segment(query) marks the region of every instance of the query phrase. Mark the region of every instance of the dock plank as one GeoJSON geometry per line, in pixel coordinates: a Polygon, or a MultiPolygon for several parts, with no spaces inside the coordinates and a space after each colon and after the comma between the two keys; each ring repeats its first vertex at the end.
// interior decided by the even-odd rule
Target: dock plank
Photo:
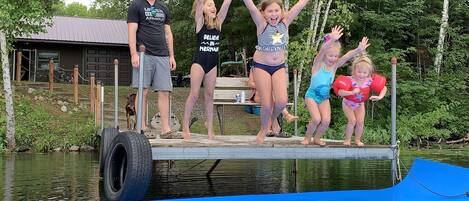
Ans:
{"type": "Polygon", "coordinates": [[[194,160],[207,159],[211,160],[222,159],[297,159],[369,159],[388,160],[393,159],[395,150],[389,145],[366,145],[365,147],[349,146],[342,145],[342,141],[334,140],[324,140],[328,145],[323,147],[316,145],[303,145],[299,142],[304,138],[294,136],[290,138],[278,138],[274,137],[266,138],[265,143],[260,145],[256,144],[254,135],[236,135],[216,136],[214,140],[208,140],[206,135],[196,134],[192,134],[190,139],[186,140],[180,139],[149,139],[152,149],[152,154],[153,160],[194,160]]]}

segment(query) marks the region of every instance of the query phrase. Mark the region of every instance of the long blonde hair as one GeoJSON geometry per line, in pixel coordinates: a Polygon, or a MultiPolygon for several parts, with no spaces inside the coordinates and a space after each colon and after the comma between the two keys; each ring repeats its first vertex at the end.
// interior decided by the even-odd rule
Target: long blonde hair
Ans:
{"type": "MultiPolygon", "coordinates": [[[[206,24],[208,29],[212,29],[215,28],[219,30],[222,28],[217,24],[218,20],[218,15],[214,16],[216,17],[212,19],[208,19],[208,17],[204,14],[203,9],[207,0],[203,0],[202,11],[204,22],[204,24],[206,24]]],[[[194,2],[192,8],[191,15],[194,16],[196,11],[197,5],[198,0],[194,0],[194,2]]]]}
{"type": "MultiPolygon", "coordinates": [[[[340,56],[341,48],[341,43],[338,41],[332,41],[334,42],[329,42],[331,43],[327,49],[324,49],[324,51],[327,51],[332,48],[337,48],[339,50],[339,54],[340,56]]],[[[324,61],[326,56],[326,54],[324,54],[322,58],[318,58],[322,61],[324,61]]],[[[315,64],[314,63],[314,61],[315,57],[313,57],[311,61],[311,65],[315,64]]],[[[320,50],[321,48],[322,50],[322,48],[325,44],[325,42],[327,42],[326,40],[321,46],[320,50]]]]}
{"type": "Polygon", "coordinates": [[[369,75],[371,78],[373,71],[374,73],[374,67],[373,63],[366,52],[363,52],[356,57],[352,63],[351,68],[351,73],[353,76],[358,64],[362,63],[367,64],[366,66],[368,67],[369,71],[369,75]]]}

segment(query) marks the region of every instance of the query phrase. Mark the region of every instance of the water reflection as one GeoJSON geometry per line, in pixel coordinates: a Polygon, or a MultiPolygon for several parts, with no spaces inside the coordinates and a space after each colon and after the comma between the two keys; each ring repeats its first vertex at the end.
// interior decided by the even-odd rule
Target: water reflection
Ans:
{"type": "Polygon", "coordinates": [[[5,161],[2,172],[0,181],[5,182],[0,184],[1,188],[0,195],[4,200],[64,200],[68,199],[77,200],[99,200],[99,192],[96,165],[97,159],[96,154],[57,153],[51,154],[14,154],[7,156],[2,156],[0,161],[5,161]]]}
{"type": "MultiPolygon", "coordinates": [[[[296,160],[223,160],[208,179],[205,175],[215,161],[178,161],[171,163],[164,161],[154,162],[154,172],[146,199],[161,199],[187,197],[197,197],[246,194],[277,193],[358,189],[375,189],[388,187],[392,185],[391,176],[391,162],[387,160],[382,161],[366,160],[297,160],[296,165],[298,170],[296,178],[294,173],[296,160]]],[[[8,154],[0,155],[0,199],[5,200],[103,200],[101,185],[98,173],[99,162],[97,153],[53,153],[49,154],[8,154]]],[[[442,150],[402,151],[401,159],[409,168],[416,156],[458,165],[469,167],[469,150],[459,149],[457,150],[442,150]]],[[[404,176],[407,171],[403,171],[404,176]]]]}

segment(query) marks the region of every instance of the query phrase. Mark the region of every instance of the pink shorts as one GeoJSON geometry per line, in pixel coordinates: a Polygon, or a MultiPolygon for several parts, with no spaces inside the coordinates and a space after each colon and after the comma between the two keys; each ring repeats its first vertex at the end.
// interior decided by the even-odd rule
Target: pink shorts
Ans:
{"type": "Polygon", "coordinates": [[[357,103],[352,101],[345,98],[344,97],[343,102],[344,104],[351,107],[353,111],[354,110],[355,110],[363,104],[363,102],[361,103],[357,103]]]}

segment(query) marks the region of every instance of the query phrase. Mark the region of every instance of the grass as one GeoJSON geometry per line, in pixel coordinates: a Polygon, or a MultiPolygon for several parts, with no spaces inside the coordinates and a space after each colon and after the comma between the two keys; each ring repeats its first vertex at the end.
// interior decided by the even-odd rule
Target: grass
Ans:
{"type": "MultiPolygon", "coordinates": [[[[225,108],[225,134],[236,135],[248,135],[257,133],[260,125],[260,121],[258,116],[244,112],[244,108],[239,106],[229,106],[225,108]]],[[[189,88],[183,88],[175,87],[172,93],[172,111],[176,116],[180,124],[182,124],[185,102],[190,90],[189,88]]],[[[205,126],[204,127],[205,115],[203,89],[202,88],[197,102],[193,109],[192,116],[198,119],[191,127],[191,132],[205,134],[207,133],[205,126]]],[[[105,108],[107,111],[105,114],[107,121],[105,119],[105,126],[112,126],[114,115],[114,86],[104,86],[104,102],[106,103],[105,108]]],[[[125,125],[125,121],[123,121],[125,114],[126,96],[130,93],[135,93],[137,90],[127,86],[120,86],[118,89],[119,115],[121,120],[120,125],[121,127],[125,125]]],[[[149,102],[149,113],[150,119],[158,112],[157,103],[157,94],[154,92],[150,92],[148,98],[149,102]]],[[[59,89],[53,89],[57,92],[73,92],[71,84],[54,84],[59,89]]],[[[89,97],[90,91],[89,85],[79,85],[79,96],[85,98],[89,97]]],[[[215,107],[214,109],[214,130],[216,134],[220,134],[219,123],[215,107]]],[[[52,109],[52,113],[56,115],[61,115],[60,110],[58,113],[52,109]]],[[[47,87],[47,83],[43,83],[43,87],[47,87]]],[[[89,106],[88,100],[84,105],[89,106]]],[[[69,96],[70,101],[74,96],[69,96]]]]}
{"type": "MultiPolygon", "coordinates": [[[[78,109],[80,107],[69,104],[69,108],[76,107],[78,111],[70,113],[61,111],[60,106],[56,104],[58,100],[64,100],[64,98],[44,90],[37,90],[31,94],[26,92],[27,88],[20,85],[15,87],[14,96],[15,121],[15,137],[17,145],[17,150],[31,150],[41,152],[46,152],[57,148],[66,149],[73,145],[80,146],[87,145],[92,146],[96,146],[96,141],[94,124],[94,120],[92,116],[85,108],[78,109]],[[34,97],[42,96],[45,100],[35,100],[34,97]]],[[[0,100],[1,115],[0,122],[0,141],[4,142],[6,123],[5,104],[3,96],[0,100]]],[[[2,143],[0,143],[0,149],[2,149],[2,143]]]]}

